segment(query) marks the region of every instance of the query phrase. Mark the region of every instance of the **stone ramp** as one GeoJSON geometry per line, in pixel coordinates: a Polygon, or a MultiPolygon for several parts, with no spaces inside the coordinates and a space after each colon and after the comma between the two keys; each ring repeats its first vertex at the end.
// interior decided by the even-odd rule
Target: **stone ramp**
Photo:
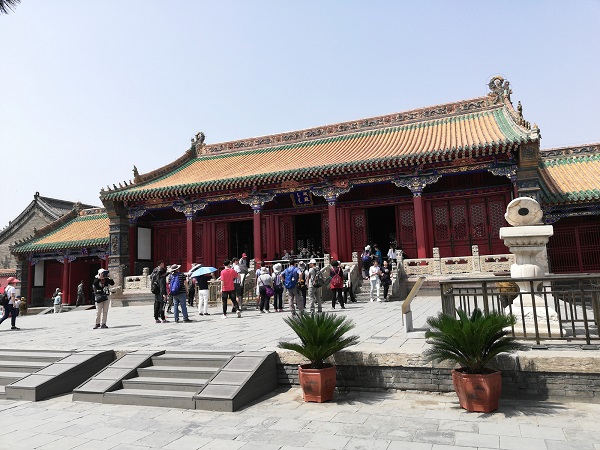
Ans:
{"type": "Polygon", "coordinates": [[[8,399],[37,401],[69,392],[83,381],[114,360],[114,351],[84,351],[86,352],[19,350],[1,350],[0,355],[0,398],[8,399]]]}
{"type": "Polygon", "coordinates": [[[127,354],[74,390],[73,400],[113,404],[119,404],[227,411],[234,411],[275,389],[278,385],[275,352],[224,352],[213,351],[197,352],[157,351],[137,351],[127,354]]]}

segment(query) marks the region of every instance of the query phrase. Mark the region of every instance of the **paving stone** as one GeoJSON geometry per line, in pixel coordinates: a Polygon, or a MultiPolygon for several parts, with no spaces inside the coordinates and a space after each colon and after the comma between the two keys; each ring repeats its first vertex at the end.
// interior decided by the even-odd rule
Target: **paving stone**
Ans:
{"type": "Polygon", "coordinates": [[[419,430],[415,433],[414,440],[416,442],[428,443],[435,444],[454,444],[455,438],[455,433],[448,431],[437,431],[423,430],[419,430]]]}
{"type": "Polygon", "coordinates": [[[432,450],[433,444],[427,443],[410,442],[402,441],[391,441],[389,447],[388,445],[388,450],[432,450]]]}
{"type": "Polygon", "coordinates": [[[491,435],[483,435],[475,433],[455,432],[455,445],[460,446],[482,447],[489,448],[499,448],[499,436],[491,435]]]}
{"type": "Polygon", "coordinates": [[[527,438],[534,438],[556,440],[566,440],[566,436],[561,428],[555,428],[536,426],[538,427],[525,424],[520,426],[521,436],[527,438]]]}
{"type": "Polygon", "coordinates": [[[344,450],[386,450],[390,443],[390,441],[381,439],[369,439],[359,438],[353,437],[344,448],[344,450]]]}
{"type": "Polygon", "coordinates": [[[547,450],[546,444],[543,439],[527,438],[522,437],[504,436],[500,436],[500,449],[513,450],[547,450]]]}
{"type": "Polygon", "coordinates": [[[309,448],[328,449],[334,449],[334,450],[343,448],[349,442],[350,438],[346,437],[339,436],[327,434],[323,434],[317,433],[312,438],[305,446],[309,448]]]}

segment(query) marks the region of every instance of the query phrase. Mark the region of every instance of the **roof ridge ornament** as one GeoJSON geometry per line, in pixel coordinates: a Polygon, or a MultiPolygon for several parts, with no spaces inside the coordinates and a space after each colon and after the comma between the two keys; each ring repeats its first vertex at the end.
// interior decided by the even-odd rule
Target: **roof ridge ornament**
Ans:
{"type": "Polygon", "coordinates": [[[506,99],[510,102],[511,101],[510,96],[512,94],[512,90],[510,88],[510,82],[499,75],[495,75],[497,76],[492,77],[488,84],[490,91],[487,95],[491,97],[493,105],[499,103],[506,99]]]}
{"type": "Polygon", "coordinates": [[[205,145],[204,143],[205,139],[205,134],[201,131],[200,131],[195,134],[195,136],[191,138],[191,145],[190,150],[194,151],[196,156],[200,155],[202,153],[201,150],[205,145]]]}

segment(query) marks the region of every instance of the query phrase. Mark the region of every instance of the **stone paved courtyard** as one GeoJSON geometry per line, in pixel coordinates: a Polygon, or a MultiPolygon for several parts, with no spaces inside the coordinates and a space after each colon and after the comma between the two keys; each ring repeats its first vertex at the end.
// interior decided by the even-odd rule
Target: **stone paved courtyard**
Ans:
{"type": "MultiPolygon", "coordinates": [[[[135,406],[105,405],[72,401],[70,394],[35,403],[22,401],[0,400],[0,417],[6,431],[0,437],[0,449],[136,449],[163,448],[180,450],[191,449],[275,449],[290,450],[300,448],[338,449],[412,449],[416,450],[479,449],[600,450],[600,437],[597,430],[600,417],[600,404],[566,402],[502,400],[498,411],[490,414],[467,413],[459,408],[455,394],[440,394],[409,392],[361,392],[337,393],[334,401],[326,404],[303,403],[300,388],[282,388],[235,413],[227,413],[135,406]]],[[[76,311],[55,315],[19,317],[20,331],[11,331],[5,326],[0,327],[0,337],[5,348],[24,349],[67,349],[106,348],[121,350],[141,348],[195,350],[213,348],[249,350],[275,350],[277,340],[294,338],[282,319],[285,313],[262,314],[253,310],[245,311],[242,318],[221,319],[218,308],[211,308],[209,317],[199,317],[195,308],[190,310],[194,323],[154,324],[151,305],[110,309],[107,330],[92,330],[95,311],[76,311]]],[[[361,341],[353,350],[368,352],[396,352],[419,353],[425,344],[422,332],[406,333],[401,323],[400,303],[351,303],[344,312],[356,322],[361,341]]],[[[420,296],[413,305],[415,327],[422,327],[427,316],[436,313],[440,300],[420,296]]]]}

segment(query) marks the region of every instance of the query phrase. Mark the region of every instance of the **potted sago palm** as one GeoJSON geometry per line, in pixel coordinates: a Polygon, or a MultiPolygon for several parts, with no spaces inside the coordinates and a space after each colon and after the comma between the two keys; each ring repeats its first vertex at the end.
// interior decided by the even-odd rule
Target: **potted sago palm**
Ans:
{"type": "Polygon", "coordinates": [[[325,362],[329,357],[342,350],[357,343],[359,338],[357,335],[345,336],[347,332],[354,328],[354,323],[347,317],[331,313],[315,314],[303,313],[283,319],[300,338],[300,343],[294,342],[280,342],[278,347],[294,351],[305,357],[310,363],[298,365],[299,380],[303,393],[303,397],[306,402],[325,402],[333,399],[333,395],[336,384],[336,366],[325,362]]]}
{"type": "Polygon", "coordinates": [[[458,318],[441,313],[437,316],[428,318],[427,323],[431,329],[424,334],[430,347],[424,353],[426,360],[436,362],[449,361],[461,366],[451,371],[455,390],[459,399],[460,406],[468,411],[489,412],[497,409],[502,386],[501,372],[487,367],[493,358],[498,354],[517,350],[522,347],[510,334],[511,328],[516,322],[516,317],[498,312],[483,314],[481,310],[475,309],[469,317],[465,311],[459,309],[457,312],[458,318]]]}

